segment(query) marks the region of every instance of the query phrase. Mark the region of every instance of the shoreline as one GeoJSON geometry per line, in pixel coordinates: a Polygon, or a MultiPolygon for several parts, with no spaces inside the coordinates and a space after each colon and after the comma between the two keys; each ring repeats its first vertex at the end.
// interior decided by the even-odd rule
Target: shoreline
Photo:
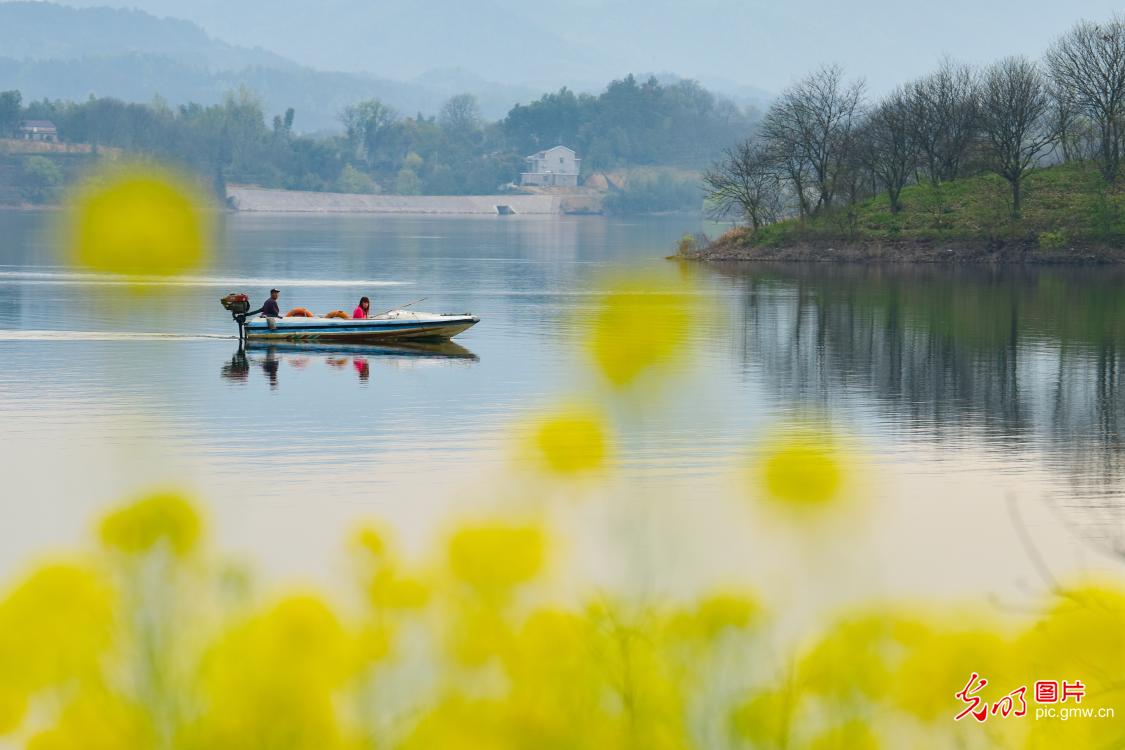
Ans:
{"type": "Polygon", "coordinates": [[[1068,247],[1047,249],[1040,247],[1034,240],[940,239],[878,240],[816,239],[778,247],[761,246],[717,241],[705,247],[672,257],[703,262],[790,262],[932,264],[1060,265],[1108,265],[1125,264],[1125,247],[1101,243],[1071,243],[1068,247]]]}

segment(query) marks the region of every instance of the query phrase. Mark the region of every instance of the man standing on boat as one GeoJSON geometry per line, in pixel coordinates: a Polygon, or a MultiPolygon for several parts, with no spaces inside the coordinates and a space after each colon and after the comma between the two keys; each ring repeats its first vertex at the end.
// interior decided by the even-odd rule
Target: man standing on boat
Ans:
{"type": "Polygon", "coordinates": [[[279,306],[277,301],[280,293],[278,289],[270,289],[270,298],[266,300],[260,311],[263,317],[271,318],[276,318],[281,317],[279,306]]]}

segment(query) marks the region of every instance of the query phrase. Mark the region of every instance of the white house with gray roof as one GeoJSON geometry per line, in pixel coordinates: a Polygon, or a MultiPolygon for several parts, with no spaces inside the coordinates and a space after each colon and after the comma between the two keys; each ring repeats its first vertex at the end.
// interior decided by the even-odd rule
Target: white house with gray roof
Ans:
{"type": "Polygon", "coordinates": [[[577,158],[575,151],[562,144],[526,157],[527,171],[521,173],[520,184],[524,186],[554,186],[577,187],[581,159],[577,158]]]}

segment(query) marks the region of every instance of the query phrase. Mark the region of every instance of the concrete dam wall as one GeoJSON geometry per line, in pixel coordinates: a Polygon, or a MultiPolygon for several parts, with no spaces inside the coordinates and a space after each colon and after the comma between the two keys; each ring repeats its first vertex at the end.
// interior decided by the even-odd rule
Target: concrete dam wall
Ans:
{"type": "Polygon", "coordinates": [[[279,190],[237,186],[228,186],[227,195],[236,211],[252,212],[323,213],[422,214],[479,215],[529,214],[550,215],[562,213],[560,197],[549,195],[442,196],[369,195],[279,190]]]}

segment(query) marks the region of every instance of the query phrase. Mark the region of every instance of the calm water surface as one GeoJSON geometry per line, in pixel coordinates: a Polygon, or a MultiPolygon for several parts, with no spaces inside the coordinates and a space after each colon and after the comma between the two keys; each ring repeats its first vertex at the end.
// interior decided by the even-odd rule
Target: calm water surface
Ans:
{"type": "MultiPolygon", "coordinates": [[[[50,228],[51,214],[0,213],[0,471],[0,571],[85,537],[100,507],[153,485],[186,486],[207,499],[221,541],[286,576],[330,573],[345,527],[357,518],[379,516],[421,539],[459,509],[487,498],[496,477],[518,460],[518,426],[534,412],[601,389],[583,353],[583,317],[598,277],[618,269],[669,268],[663,257],[683,232],[699,229],[693,220],[231,216],[225,219],[218,257],[196,276],[142,292],[66,266],[50,228]],[[238,354],[231,321],[216,300],[229,291],[245,291],[258,303],[272,284],[283,290],[282,306],[349,310],[366,293],[377,311],[424,297],[419,309],[478,313],[483,320],[448,351],[256,351],[238,354]]],[[[726,499],[737,494],[738,469],[757,438],[794,419],[823,418],[862,447],[867,515],[846,543],[827,541],[808,556],[832,555],[840,574],[865,593],[928,590],[1010,594],[1042,583],[1044,566],[1059,576],[1113,565],[1125,548],[1120,376],[1125,343],[1122,273],[1105,269],[1020,270],[761,266],[690,269],[701,295],[715,303],[675,381],[644,403],[616,404],[616,481],[659,504],[664,530],[645,525],[640,505],[624,523],[645,527],[649,556],[693,556],[667,537],[670,528],[696,541],[694,557],[721,576],[750,569],[767,578],[790,581],[802,564],[781,558],[779,531],[726,499]]]]}

